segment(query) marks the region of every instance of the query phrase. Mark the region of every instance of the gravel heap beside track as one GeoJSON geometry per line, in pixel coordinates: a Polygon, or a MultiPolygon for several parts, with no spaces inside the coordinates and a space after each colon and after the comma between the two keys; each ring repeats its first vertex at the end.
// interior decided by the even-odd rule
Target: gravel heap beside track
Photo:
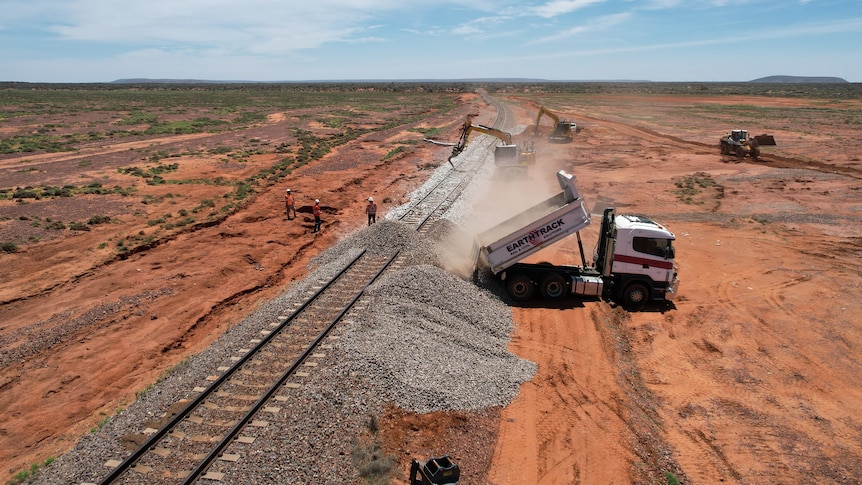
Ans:
{"type": "MultiPolygon", "coordinates": [[[[520,384],[534,375],[536,365],[508,353],[507,345],[513,324],[510,309],[495,295],[436,267],[435,247],[450,229],[445,222],[429,236],[420,236],[411,228],[393,221],[382,221],[347,238],[314,260],[316,267],[308,277],[233,327],[205,351],[172,369],[169,375],[144,393],[137,401],[114,416],[99,430],[84,437],[75,448],[35,474],[27,483],[66,484],[97,482],[107,474],[106,460],[126,458],[132,449],[123,445],[135,437],[140,443],[145,427],[158,427],[167,410],[194,395],[192,388],[207,385],[207,376],[220,374],[218,367],[225,366],[265,330],[311,290],[312,285],[333,275],[363,248],[375,254],[389,254],[399,248],[405,265],[389,272],[368,288],[361,302],[367,309],[350,313],[344,329],[322,363],[293,395],[299,397],[280,404],[281,411],[266,417],[269,426],[244,432],[255,436],[255,442],[241,446],[242,460],[221,470],[228,474],[221,483],[363,483],[351,458],[354,440],[368,430],[369,416],[378,416],[387,401],[417,413],[435,410],[473,410],[505,404],[516,396],[520,384]]],[[[158,478],[135,475],[129,483],[157,483],[158,478]]]]}
{"type": "Polygon", "coordinates": [[[388,274],[367,290],[370,307],[350,328],[349,336],[345,340],[345,349],[360,373],[375,376],[373,380],[399,407],[420,413],[447,410],[473,410],[496,405],[505,405],[517,395],[520,383],[530,379],[535,372],[535,364],[518,358],[506,350],[512,325],[510,310],[498,300],[472,285],[433,266],[421,265],[388,274]]]}
{"type": "Polygon", "coordinates": [[[535,364],[518,358],[506,350],[513,324],[510,309],[496,296],[433,265],[438,257],[433,250],[452,229],[445,220],[438,225],[438,230],[424,237],[408,226],[390,221],[383,221],[345,239],[316,260],[322,263],[333,257],[343,258],[361,248],[373,253],[390,254],[397,248],[408,266],[398,271],[389,271],[364,291],[368,310],[355,315],[341,346],[356,366],[350,371],[369,376],[376,387],[401,408],[420,413],[448,410],[474,410],[507,403],[516,396],[521,383],[530,379],[535,372],[535,364]]]}

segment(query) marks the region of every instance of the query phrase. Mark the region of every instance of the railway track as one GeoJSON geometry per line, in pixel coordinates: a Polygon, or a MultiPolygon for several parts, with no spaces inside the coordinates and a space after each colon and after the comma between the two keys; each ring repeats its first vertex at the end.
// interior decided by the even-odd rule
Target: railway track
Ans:
{"type": "Polygon", "coordinates": [[[397,253],[388,257],[366,256],[364,250],[331,279],[320,283],[309,297],[288,315],[272,323],[272,330],[264,334],[229,367],[220,369],[224,373],[212,377],[209,387],[194,389],[198,394],[159,430],[151,430],[150,438],[103,479],[101,483],[140,483],[140,475],[157,476],[159,483],[192,483],[201,478],[218,480],[222,473],[209,469],[217,460],[230,461],[242,450],[232,450],[247,441],[242,432],[248,426],[263,426],[267,423],[260,416],[262,411],[277,412],[278,402],[285,399],[284,390],[293,387],[291,380],[303,376],[303,370],[317,365],[316,359],[323,355],[323,342],[335,326],[352,308],[366,287],[379,277],[396,259],[397,253]]]}
{"type": "MultiPolygon", "coordinates": [[[[255,440],[249,428],[267,426],[266,413],[277,413],[281,402],[291,399],[290,390],[301,386],[296,382],[306,376],[309,369],[318,365],[328,349],[327,339],[340,322],[356,307],[366,289],[388,269],[400,267],[398,252],[382,256],[362,251],[331,278],[318,282],[302,302],[287,310],[246,349],[240,349],[239,354],[230,358],[232,363],[219,368],[221,374],[208,377],[208,386],[193,388],[194,395],[158,429],[147,428],[145,441],[122,461],[114,459],[105,463],[109,471],[100,484],[174,483],[189,484],[202,480],[217,481],[224,477],[233,462],[242,459],[243,445],[255,440]]],[[[419,198],[399,217],[400,221],[413,227],[421,234],[439,222],[479,171],[487,158],[480,152],[493,145],[494,139],[472,144],[459,158],[459,163],[419,198]]],[[[496,125],[504,126],[507,109],[487,96],[499,110],[496,125]]]]}

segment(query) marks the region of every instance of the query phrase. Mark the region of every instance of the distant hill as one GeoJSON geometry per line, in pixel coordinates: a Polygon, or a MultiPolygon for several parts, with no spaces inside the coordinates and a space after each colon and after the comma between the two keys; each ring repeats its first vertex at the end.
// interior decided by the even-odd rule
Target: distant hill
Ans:
{"type": "Polygon", "coordinates": [[[515,83],[536,82],[551,82],[543,79],[523,78],[474,78],[452,79],[342,79],[289,81],[261,81],[225,80],[179,79],[129,78],[131,79],[119,79],[109,82],[113,84],[228,84],[234,83],[239,84],[271,84],[292,83],[296,84],[313,83],[403,83],[434,82],[460,82],[464,83],[475,82],[511,82],[515,83]]]}
{"type": "Polygon", "coordinates": [[[109,82],[115,84],[201,84],[208,83],[212,84],[227,83],[253,83],[253,81],[227,81],[209,80],[187,79],[162,79],[140,78],[134,78],[130,79],[120,79],[109,82]]]}
{"type": "MultiPolygon", "coordinates": [[[[326,83],[451,83],[564,83],[651,83],[654,81],[644,80],[627,80],[623,79],[611,80],[581,80],[553,81],[544,79],[528,78],[471,78],[449,79],[353,79],[329,80],[276,81],[222,80],[129,78],[130,79],[119,79],[109,82],[113,84],[276,84],[285,83],[289,84],[326,83]]],[[[748,83],[797,84],[849,84],[845,79],[837,77],[815,76],[799,76],[775,75],[748,81],[748,83]]]]}
{"type": "Polygon", "coordinates": [[[753,80],[748,82],[755,83],[782,83],[786,84],[801,83],[849,83],[845,79],[837,77],[823,77],[801,76],[774,75],[753,80]]]}

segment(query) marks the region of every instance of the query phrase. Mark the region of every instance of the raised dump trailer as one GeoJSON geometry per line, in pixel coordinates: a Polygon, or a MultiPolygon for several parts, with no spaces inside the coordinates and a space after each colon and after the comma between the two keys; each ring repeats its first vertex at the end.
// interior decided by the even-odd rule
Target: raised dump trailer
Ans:
{"type": "Polygon", "coordinates": [[[575,185],[575,177],[561,170],[556,173],[562,192],[530,208],[477,236],[474,242],[473,255],[477,271],[487,269],[501,280],[508,292],[515,300],[524,301],[532,299],[537,291],[545,299],[556,300],[568,295],[589,296],[613,300],[630,309],[638,309],[648,301],[671,300],[677,291],[679,281],[674,260],[674,234],[653,220],[642,216],[616,215],[613,208],[605,208],[593,265],[587,264],[579,231],[591,224],[590,216],[575,185]],[[530,264],[520,262],[527,257],[574,234],[576,234],[583,266],[565,266],[548,263],[530,264]]]}

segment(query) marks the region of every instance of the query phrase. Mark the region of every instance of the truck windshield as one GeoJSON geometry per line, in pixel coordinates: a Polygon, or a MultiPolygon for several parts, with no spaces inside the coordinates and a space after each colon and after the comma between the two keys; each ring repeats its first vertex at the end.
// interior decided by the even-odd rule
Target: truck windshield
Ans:
{"type": "Polygon", "coordinates": [[[667,259],[674,259],[674,249],[672,245],[672,240],[659,238],[633,237],[633,249],[639,252],[661,257],[667,259]]]}

